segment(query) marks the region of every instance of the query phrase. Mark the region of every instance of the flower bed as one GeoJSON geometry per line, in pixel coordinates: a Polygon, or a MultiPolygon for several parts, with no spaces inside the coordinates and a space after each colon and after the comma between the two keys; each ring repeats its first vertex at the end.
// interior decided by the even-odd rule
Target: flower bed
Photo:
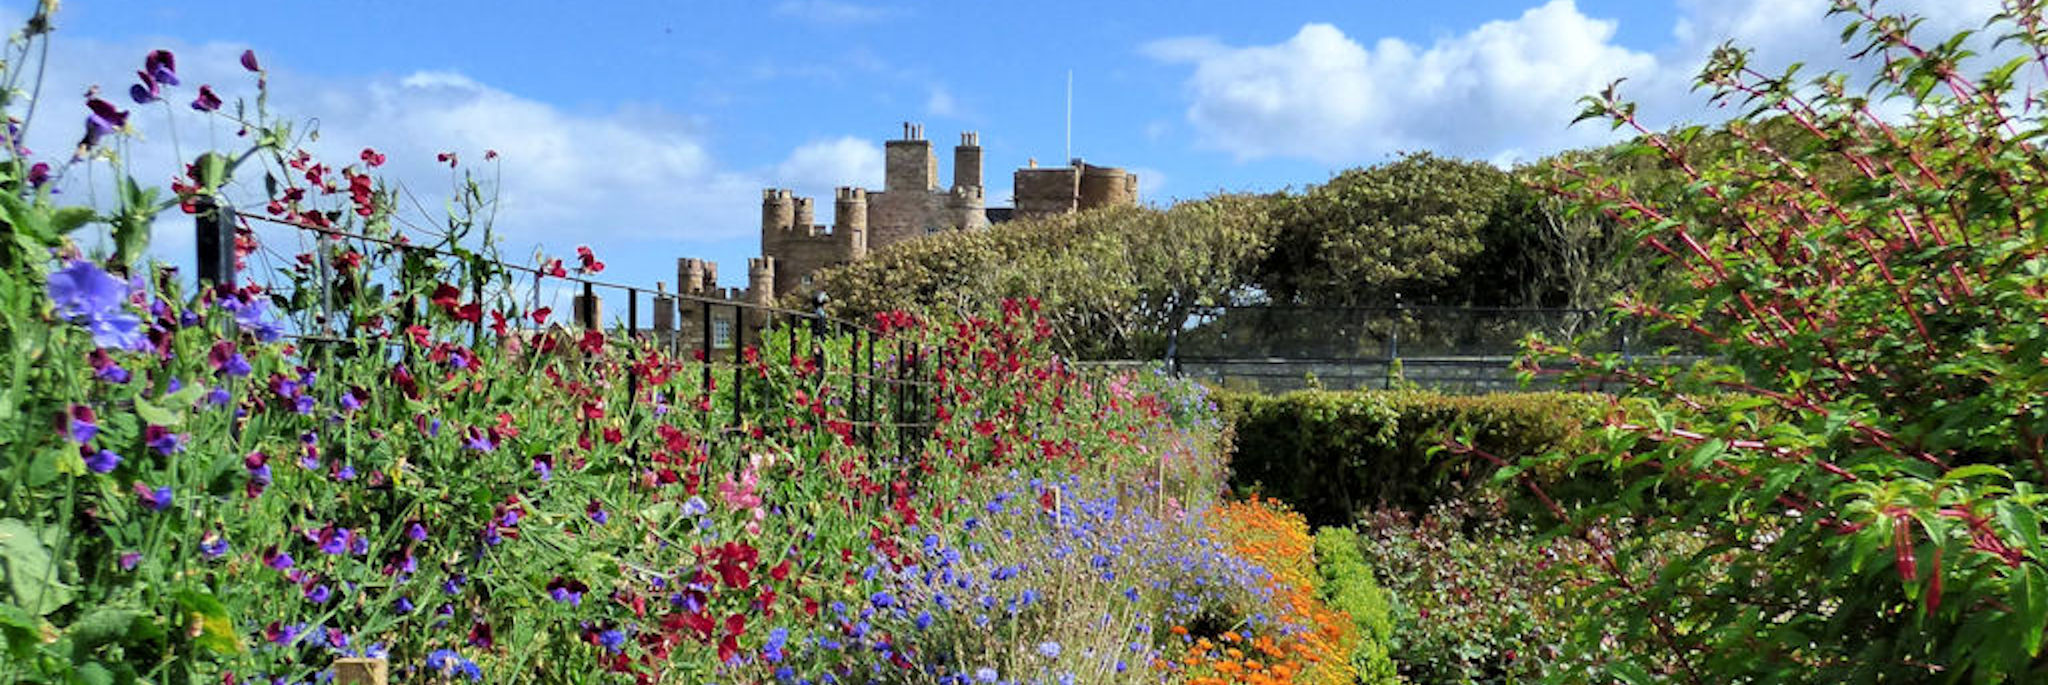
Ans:
{"type": "MultiPolygon", "coordinates": [[[[1211,624],[1285,656],[1273,674],[1341,672],[1343,629],[1304,587],[1305,543],[1274,550],[1242,547],[1230,508],[1213,510],[1223,486],[1219,425],[1201,391],[1147,372],[1084,378],[1051,353],[1033,302],[1010,302],[988,316],[939,323],[891,313],[859,337],[779,325],[736,354],[686,355],[614,331],[549,329],[551,311],[519,306],[517,269],[464,246],[489,243],[487,192],[467,181],[442,234],[397,233],[394,194],[371,177],[384,156],[371,149],[337,169],[289,145],[288,128],[262,110],[260,65],[250,53],[242,65],[259,76],[255,108],[226,108],[210,86],[198,102],[250,129],[250,151],[199,156],[165,200],[128,182],[112,215],[59,206],[47,191],[51,170],[19,156],[0,170],[8,226],[0,247],[0,339],[14,362],[0,367],[0,631],[4,682],[321,682],[337,657],[385,657],[399,682],[1155,682],[1196,676],[1172,664],[1212,654],[1167,628],[1211,624]],[[206,287],[140,258],[157,211],[207,212],[244,163],[271,177],[264,216],[326,234],[267,286],[206,287]],[[89,253],[72,234],[104,225],[113,253],[89,253]]],[[[79,165],[127,142],[126,111],[94,98],[79,165]]],[[[152,53],[135,100],[160,101],[179,87],[172,55],[152,53]]],[[[538,259],[531,287],[604,268],[582,247],[575,261],[538,259]]],[[[260,248],[246,227],[233,237],[239,257],[260,248]]]]}

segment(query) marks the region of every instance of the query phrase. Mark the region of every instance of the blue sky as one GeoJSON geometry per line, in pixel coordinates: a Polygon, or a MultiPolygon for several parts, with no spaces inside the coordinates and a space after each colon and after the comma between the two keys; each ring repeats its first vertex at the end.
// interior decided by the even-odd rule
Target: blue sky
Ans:
{"type": "MultiPolygon", "coordinates": [[[[1268,190],[1320,182],[1341,169],[1384,161],[1402,150],[1427,150],[1507,164],[1611,139],[1599,126],[1567,127],[1577,97],[1623,76],[1655,123],[1715,118],[1687,88],[1707,50],[1728,39],[1757,48],[1761,62],[1839,64],[1838,26],[1823,17],[1828,0],[1599,0],[1408,2],[1138,2],[926,3],[841,0],[580,3],[362,0],[355,2],[65,0],[60,17],[47,108],[62,111],[30,141],[59,150],[77,135],[68,119],[87,83],[123,92],[149,48],[177,49],[188,84],[213,83],[229,98],[254,94],[233,57],[253,47],[271,72],[274,110],[321,123],[320,153],[337,162],[368,144],[392,157],[388,171],[424,200],[446,195],[447,171],[432,164],[436,152],[453,149],[474,163],[487,148],[502,151],[502,228],[512,255],[593,245],[620,281],[673,281],[676,256],[713,257],[729,285],[742,285],[745,257],[756,254],[759,189],[779,185],[828,199],[832,185],[880,185],[880,143],[914,120],[945,150],[963,129],[981,132],[992,205],[1007,199],[1009,171],[1029,160],[1061,161],[1066,72],[1073,71],[1075,155],[1139,171],[1146,201],[1163,202],[1225,190],[1268,190]]],[[[173,168],[165,128],[175,125],[186,147],[234,142],[218,123],[148,109],[138,116],[131,157],[143,180],[165,184],[173,168]]],[[[1885,7],[1929,13],[1937,31],[1976,25],[1995,9],[1996,0],[1888,0],[1885,7]]],[[[178,258],[190,241],[175,229],[158,241],[160,253],[178,258]]],[[[29,5],[17,0],[0,18],[17,22],[29,5]]]]}

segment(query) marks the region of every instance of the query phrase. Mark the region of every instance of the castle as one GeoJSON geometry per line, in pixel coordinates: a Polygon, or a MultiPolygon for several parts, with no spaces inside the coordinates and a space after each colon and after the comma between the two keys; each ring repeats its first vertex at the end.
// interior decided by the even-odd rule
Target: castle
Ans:
{"type": "MultiPolygon", "coordinates": [[[[812,198],[795,196],[789,188],[764,189],[761,218],[761,257],[749,258],[746,289],[719,288],[715,263],[690,257],[677,260],[678,293],[737,304],[772,305],[779,297],[808,290],[813,274],[822,269],[865,259],[869,254],[943,230],[990,230],[992,217],[996,222],[1074,212],[1099,207],[1138,204],[1137,176],[1119,168],[1090,165],[1074,158],[1068,166],[1040,168],[1033,162],[1013,174],[1014,207],[986,208],[982,149],[976,132],[963,132],[953,151],[952,186],[941,188],[937,156],[920,123],[904,123],[901,139],[885,141],[885,187],[877,191],[842,186],[835,191],[832,226],[816,224],[812,198]]],[[[714,347],[728,347],[731,334],[757,331],[767,323],[760,313],[735,321],[736,308],[679,299],[673,321],[684,345],[695,345],[710,325],[714,347]]],[[[665,297],[657,299],[657,329],[666,313],[665,297]]]]}

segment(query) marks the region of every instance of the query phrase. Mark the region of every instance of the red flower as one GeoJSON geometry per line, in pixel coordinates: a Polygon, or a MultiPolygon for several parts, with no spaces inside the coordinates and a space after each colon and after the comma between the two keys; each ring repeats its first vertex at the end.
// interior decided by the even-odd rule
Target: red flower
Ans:
{"type": "Polygon", "coordinates": [[[581,265],[578,269],[584,273],[601,273],[605,267],[604,263],[596,259],[591,249],[586,246],[577,246],[576,252],[581,265]]]}
{"type": "Polygon", "coordinates": [[[365,147],[360,154],[361,159],[368,167],[375,167],[380,166],[385,163],[386,159],[385,155],[377,152],[374,149],[365,147]]]}
{"type": "Polygon", "coordinates": [[[537,324],[544,324],[552,312],[551,308],[543,307],[529,312],[529,317],[537,324]]]}
{"type": "Polygon", "coordinates": [[[448,164],[451,169],[456,167],[458,163],[456,152],[443,152],[436,155],[437,162],[442,162],[448,164]]]}

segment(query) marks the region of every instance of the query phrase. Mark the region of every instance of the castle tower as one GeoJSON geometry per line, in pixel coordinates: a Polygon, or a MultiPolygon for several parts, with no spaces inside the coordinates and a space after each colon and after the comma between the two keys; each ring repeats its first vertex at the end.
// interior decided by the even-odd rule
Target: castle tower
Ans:
{"type": "MultiPolygon", "coordinates": [[[[677,261],[678,292],[685,295],[708,297],[714,295],[717,290],[716,263],[694,258],[682,258],[677,261]]],[[[693,304],[684,301],[684,307],[693,304]]]]}
{"type": "Polygon", "coordinates": [[[795,226],[795,203],[792,192],[786,189],[769,188],[764,190],[761,229],[761,248],[763,254],[774,254],[780,250],[782,238],[786,232],[795,226]]]}
{"type": "Polygon", "coordinates": [[[760,257],[748,259],[748,277],[749,285],[745,299],[750,303],[760,305],[771,305],[778,294],[775,290],[776,259],[772,257],[760,257]]]}
{"type": "Polygon", "coordinates": [[[790,227],[799,234],[806,234],[815,224],[813,199],[809,197],[795,197],[790,227]]]}
{"type": "Polygon", "coordinates": [[[905,122],[904,127],[904,139],[885,142],[885,191],[896,192],[928,192],[938,188],[937,163],[930,141],[923,138],[922,125],[905,122]]]}
{"type": "Polygon", "coordinates": [[[868,247],[867,238],[868,201],[866,191],[856,187],[839,187],[835,192],[834,223],[833,235],[842,261],[850,262],[865,259],[868,247]]]}
{"type": "Polygon", "coordinates": [[[953,173],[955,188],[982,186],[982,150],[978,140],[978,132],[962,132],[960,144],[955,148],[953,173]]]}

